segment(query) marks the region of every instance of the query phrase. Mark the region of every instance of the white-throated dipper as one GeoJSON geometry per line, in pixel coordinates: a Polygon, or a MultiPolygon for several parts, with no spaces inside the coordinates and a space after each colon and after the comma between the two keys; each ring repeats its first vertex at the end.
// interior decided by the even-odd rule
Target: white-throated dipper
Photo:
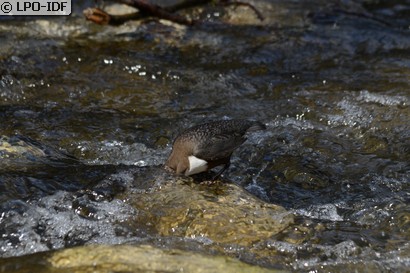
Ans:
{"type": "Polygon", "coordinates": [[[173,170],[178,174],[183,174],[187,176],[207,171],[219,165],[224,165],[222,169],[212,178],[215,179],[225,171],[229,167],[231,156],[234,150],[246,140],[245,134],[252,131],[263,130],[267,127],[262,123],[257,121],[239,120],[221,120],[198,125],[190,128],[178,135],[173,144],[172,151],[165,165],[173,170]]]}

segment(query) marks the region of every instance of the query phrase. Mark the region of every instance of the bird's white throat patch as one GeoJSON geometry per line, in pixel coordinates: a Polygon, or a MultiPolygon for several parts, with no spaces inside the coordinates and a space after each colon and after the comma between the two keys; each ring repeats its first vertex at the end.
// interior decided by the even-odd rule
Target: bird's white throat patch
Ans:
{"type": "Polygon", "coordinates": [[[200,159],[194,156],[190,156],[188,157],[189,163],[189,169],[186,170],[185,175],[188,176],[202,172],[206,171],[208,166],[207,165],[207,161],[200,159]]]}

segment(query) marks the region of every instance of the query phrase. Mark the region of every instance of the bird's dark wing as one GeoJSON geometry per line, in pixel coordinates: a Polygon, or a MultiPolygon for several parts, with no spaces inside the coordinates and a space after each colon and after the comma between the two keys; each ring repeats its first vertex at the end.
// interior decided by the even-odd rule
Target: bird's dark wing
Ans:
{"type": "Polygon", "coordinates": [[[211,160],[211,161],[229,157],[235,149],[243,143],[247,139],[240,133],[231,133],[229,134],[220,134],[214,135],[196,147],[194,151],[194,155],[199,158],[206,160],[211,160]]]}

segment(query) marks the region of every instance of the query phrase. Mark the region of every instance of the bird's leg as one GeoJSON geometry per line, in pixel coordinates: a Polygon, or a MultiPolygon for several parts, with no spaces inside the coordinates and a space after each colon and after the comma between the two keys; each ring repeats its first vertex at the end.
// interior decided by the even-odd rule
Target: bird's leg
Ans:
{"type": "Polygon", "coordinates": [[[230,162],[226,162],[228,163],[224,164],[223,168],[221,168],[221,169],[212,179],[212,181],[215,181],[218,177],[219,179],[219,177],[225,170],[229,168],[230,164],[230,162]]]}

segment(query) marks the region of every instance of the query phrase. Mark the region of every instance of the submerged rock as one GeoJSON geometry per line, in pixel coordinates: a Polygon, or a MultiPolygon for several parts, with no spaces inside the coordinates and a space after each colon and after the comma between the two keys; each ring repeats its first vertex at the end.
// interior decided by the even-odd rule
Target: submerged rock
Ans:
{"type": "Polygon", "coordinates": [[[59,165],[59,163],[68,164],[77,164],[78,160],[71,156],[55,148],[25,136],[21,135],[10,136],[0,135],[0,166],[4,171],[5,169],[16,170],[41,166],[45,164],[50,165],[59,165]]]}
{"type": "Polygon", "coordinates": [[[209,256],[177,250],[164,250],[145,245],[139,246],[124,245],[106,246],[101,245],[99,246],[91,246],[79,247],[52,252],[35,254],[16,258],[11,258],[0,260],[0,271],[3,272],[69,272],[98,272],[102,273],[107,272],[218,272],[282,272],[284,271],[271,270],[249,265],[234,259],[221,256],[209,256]]]}
{"type": "Polygon", "coordinates": [[[47,154],[40,148],[35,146],[26,139],[18,136],[10,137],[2,135],[4,136],[0,136],[0,158],[4,160],[4,159],[11,158],[15,159],[18,158],[25,158],[28,160],[35,157],[43,157],[47,154]]]}

